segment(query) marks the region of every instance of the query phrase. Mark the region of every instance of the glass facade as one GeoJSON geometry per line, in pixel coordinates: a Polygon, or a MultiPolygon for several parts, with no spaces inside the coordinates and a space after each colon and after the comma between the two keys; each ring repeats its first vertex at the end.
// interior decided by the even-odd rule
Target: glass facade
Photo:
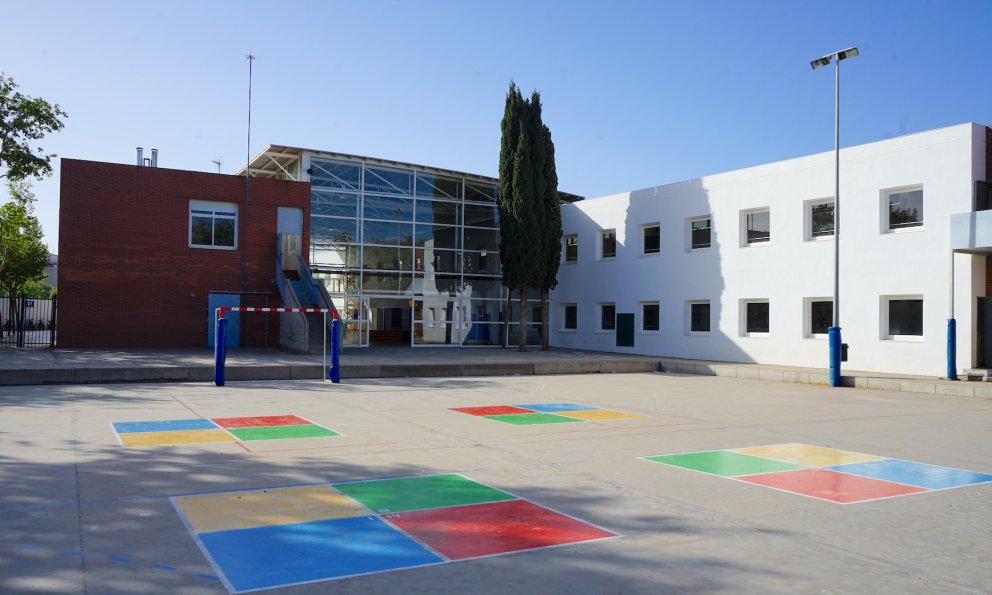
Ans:
{"type": "MultiPolygon", "coordinates": [[[[414,345],[501,345],[506,293],[501,284],[499,253],[499,228],[496,181],[472,176],[445,175],[414,167],[386,166],[368,160],[333,157],[310,153],[311,211],[310,263],[316,278],[321,279],[342,314],[346,329],[343,341],[349,345],[366,345],[377,336],[402,336],[401,341],[414,345]]],[[[520,330],[511,310],[510,344],[515,342],[520,330]]]]}

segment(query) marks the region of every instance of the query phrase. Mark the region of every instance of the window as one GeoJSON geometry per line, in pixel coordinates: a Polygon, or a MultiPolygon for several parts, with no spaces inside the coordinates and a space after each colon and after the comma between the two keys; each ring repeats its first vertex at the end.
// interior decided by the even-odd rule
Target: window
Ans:
{"type": "Polygon", "coordinates": [[[615,331],[616,327],[616,309],[614,303],[604,303],[600,305],[600,331],[615,331]]]}
{"type": "Polygon", "coordinates": [[[563,319],[562,330],[577,330],[577,304],[563,304],[562,307],[563,319]]]}
{"type": "Polygon", "coordinates": [[[615,230],[605,230],[600,232],[601,244],[601,249],[600,258],[603,259],[616,258],[616,234],[615,230]]]}
{"type": "Polygon", "coordinates": [[[689,234],[689,246],[690,250],[709,248],[711,245],[711,219],[708,215],[704,217],[696,218],[688,220],[689,234]]]}
{"type": "Polygon", "coordinates": [[[888,212],[888,231],[894,231],[923,226],[923,188],[887,191],[883,192],[888,212]]]}
{"type": "Polygon", "coordinates": [[[688,302],[689,318],[689,333],[710,333],[710,317],[711,309],[709,301],[697,301],[695,302],[688,302]]]}
{"type": "Polygon", "coordinates": [[[741,330],[742,336],[760,336],[769,334],[769,302],[766,300],[742,300],[742,317],[743,324],[741,330]]]}
{"type": "Polygon", "coordinates": [[[742,246],[746,246],[768,242],[770,241],[770,211],[766,208],[741,212],[742,240],[742,246]]]}
{"type": "Polygon", "coordinates": [[[923,338],[923,301],[922,296],[890,296],[882,298],[884,333],[885,339],[916,338],[923,338]]]}
{"type": "Polygon", "coordinates": [[[564,254],[565,262],[576,262],[578,258],[578,239],[576,235],[569,235],[564,238],[565,245],[564,254]]]}
{"type": "Polygon", "coordinates": [[[655,254],[660,253],[660,225],[656,223],[642,226],[643,248],[643,254],[655,254]]]}
{"type": "Polygon", "coordinates": [[[236,249],[237,243],[237,221],[238,205],[234,203],[199,201],[192,200],[189,204],[189,230],[188,243],[190,247],[230,250],[236,249]]]}
{"type": "Polygon", "coordinates": [[[806,337],[821,337],[826,336],[833,322],[833,303],[831,299],[823,298],[810,298],[806,300],[806,337]]]}
{"type": "Polygon", "coordinates": [[[641,308],[642,310],[642,331],[649,332],[656,332],[660,330],[660,314],[659,305],[656,301],[652,303],[643,303],[641,308]]]}
{"type": "Polygon", "coordinates": [[[806,240],[817,240],[823,238],[832,238],[834,234],[834,203],[833,199],[820,199],[806,202],[806,224],[807,228],[806,235],[806,240]]]}

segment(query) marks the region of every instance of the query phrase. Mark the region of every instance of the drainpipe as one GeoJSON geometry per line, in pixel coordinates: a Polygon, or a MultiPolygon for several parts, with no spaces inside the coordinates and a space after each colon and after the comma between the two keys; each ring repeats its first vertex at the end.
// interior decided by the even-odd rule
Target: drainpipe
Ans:
{"type": "Polygon", "coordinates": [[[947,379],[952,380],[958,380],[957,374],[956,355],[956,321],[954,317],[954,257],[955,253],[953,248],[950,253],[949,316],[947,323],[947,379]]]}

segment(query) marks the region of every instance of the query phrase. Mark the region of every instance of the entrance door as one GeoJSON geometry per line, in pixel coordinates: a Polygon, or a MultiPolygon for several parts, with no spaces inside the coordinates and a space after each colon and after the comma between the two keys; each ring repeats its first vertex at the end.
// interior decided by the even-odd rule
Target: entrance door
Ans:
{"type": "Polygon", "coordinates": [[[992,368],[992,297],[978,297],[977,320],[977,368],[992,368]]]}
{"type": "Polygon", "coordinates": [[[407,298],[371,298],[371,317],[370,342],[376,344],[410,344],[410,309],[407,298]]]}
{"type": "MultiPolygon", "coordinates": [[[[215,343],[215,326],[216,308],[221,307],[240,307],[240,296],[236,294],[231,294],[211,293],[208,297],[207,336],[208,346],[213,347],[215,343]]],[[[227,347],[239,347],[240,343],[240,333],[239,331],[240,313],[236,312],[227,312],[224,317],[229,321],[227,327],[227,347]]]]}

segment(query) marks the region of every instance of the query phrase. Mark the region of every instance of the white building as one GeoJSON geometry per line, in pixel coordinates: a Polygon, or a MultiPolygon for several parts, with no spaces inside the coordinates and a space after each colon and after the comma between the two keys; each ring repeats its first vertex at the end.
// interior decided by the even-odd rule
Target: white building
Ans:
{"type": "MultiPolygon", "coordinates": [[[[826,328],[831,326],[834,252],[833,227],[834,154],[830,152],[563,205],[564,250],[558,288],[553,292],[552,341],[556,346],[684,358],[827,368],[828,362],[826,328]]],[[[992,276],[992,216],[984,184],[992,158],[987,149],[988,128],[975,124],[965,124],[843,149],[840,154],[840,325],[850,353],[844,369],[943,376],[947,368],[947,322],[951,312],[952,247],[954,312],[957,323],[957,368],[992,367],[992,349],[983,348],[992,336],[992,315],[988,316],[987,282],[992,276]]]]}

